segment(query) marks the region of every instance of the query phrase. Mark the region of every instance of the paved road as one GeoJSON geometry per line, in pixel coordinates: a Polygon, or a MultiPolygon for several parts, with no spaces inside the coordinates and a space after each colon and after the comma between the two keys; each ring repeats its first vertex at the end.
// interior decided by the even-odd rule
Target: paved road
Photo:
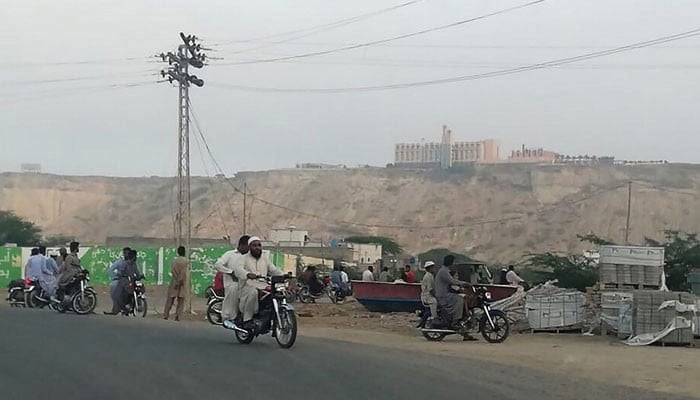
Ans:
{"type": "Polygon", "coordinates": [[[41,310],[0,308],[0,397],[7,399],[121,399],[175,400],[182,399],[332,399],[417,399],[426,400],[454,398],[539,400],[588,399],[677,399],[665,395],[597,384],[529,370],[476,361],[383,349],[376,347],[300,337],[292,350],[281,350],[270,337],[258,338],[251,346],[238,345],[231,334],[223,328],[200,324],[96,315],[80,316],[41,310]]]}

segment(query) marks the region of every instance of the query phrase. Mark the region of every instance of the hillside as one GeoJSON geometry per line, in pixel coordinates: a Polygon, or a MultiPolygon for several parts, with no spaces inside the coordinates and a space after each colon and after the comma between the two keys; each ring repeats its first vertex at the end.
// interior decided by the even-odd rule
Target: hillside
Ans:
{"type": "MultiPolygon", "coordinates": [[[[252,231],[263,233],[272,228],[293,225],[310,231],[314,240],[356,234],[379,234],[395,237],[410,251],[417,252],[436,247],[449,247],[489,261],[516,261],[526,252],[544,250],[579,251],[583,248],[575,234],[591,232],[621,241],[624,235],[627,201],[627,181],[633,180],[631,242],[640,242],[644,236],[658,237],[668,228],[700,232],[700,165],[672,165],[596,167],[501,165],[449,171],[423,171],[394,169],[284,170],[240,173],[228,183],[218,179],[192,178],[193,236],[219,238],[228,233],[234,236],[241,232],[243,199],[231,186],[241,187],[244,180],[255,197],[249,199],[252,231]],[[272,202],[289,208],[274,207],[262,201],[272,202]]],[[[1,173],[0,178],[0,209],[9,209],[38,223],[47,234],[74,235],[85,242],[101,243],[108,236],[136,235],[170,237],[173,231],[172,218],[176,195],[174,178],[122,178],[59,176],[44,174],[1,173]]]]}

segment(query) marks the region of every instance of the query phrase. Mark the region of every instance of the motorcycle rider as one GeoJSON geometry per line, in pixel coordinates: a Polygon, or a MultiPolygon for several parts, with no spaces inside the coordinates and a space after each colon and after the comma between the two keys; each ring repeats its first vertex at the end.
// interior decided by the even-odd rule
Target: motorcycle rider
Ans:
{"type": "Polygon", "coordinates": [[[108,275],[110,279],[110,297],[112,301],[112,310],[109,312],[104,312],[104,314],[109,315],[115,315],[119,314],[120,310],[119,303],[120,305],[119,295],[120,297],[119,288],[119,270],[124,266],[128,253],[132,250],[128,247],[124,247],[122,251],[122,257],[113,262],[110,266],[108,270],[108,275]]]}
{"type": "Polygon", "coordinates": [[[215,264],[215,269],[223,274],[224,298],[221,306],[223,326],[228,329],[235,329],[235,321],[239,316],[240,299],[239,288],[239,279],[235,274],[235,269],[243,256],[248,253],[248,240],[251,238],[247,235],[243,235],[239,239],[237,247],[235,250],[228,251],[221,256],[215,264]]]}
{"type": "MultiPolygon", "coordinates": [[[[450,315],[453,329],[461,329],[461,323],[464,317],[465,305],[464,295],[455,293],[451,286],[470,286],[468,283],[455,278],[451,275],[450,270],[454,263],[455,257],[452,255],[446,255],[443,260],[443,265],[438,271],[435,277],[435,290],[436,298],[442,310],[450,315]]],[[[471,336],[465,333],[464,340],[477,340],[471,336]]]]}
{"type": "Polygon", "coordinates": [[[127,299],[129,295],[133,294],[133,287],[129,285],[129,280],[133,281],[142,279],[143,275],[139,270],[137,266],[137,252],[134,250],[129,250],[123,266],[119,270],[118,274],[119,280],[117,290],[119,294],[118,298],[119,302],[119,308],[122,312],[126,312],[127,299]]]}
{"type": "Polygon", "coordinates": [[[76,276],[82,272],[82,268],[80,263],[80,259],[78,255],[79,249],[79,242],[74,241],[69,244],[70,253],[65,257],[64,262],[59,269],[59,292],[63,292],[65,288],[76,276]]]}
{"type": "Polygon", "coordinates": [[[258,296],[258,290],[264,289],[267,285],[266,283],[257,281],[258,277],[265,277],[269,275],[276,276],[280,276],[284,273],[271,263],[267,257],[263,257],[263,248],[261,238],[254,236],[248,240],[248,245],[249,251],[238,260],[236,264],[235,272],[239,282],[240,310],[243,314],[243,325],[245,330],[252,330],[254,326],[253,317],[258,311],[259,307],[258,296]]]}
{"type": "Polygon", "coordinates": [[[56,302],[58,301],[55,296],[57,288],[57,281],[56,277],[58,274],[58,267],[56,261],[52,258],[46,256],[46,246],[40,246],[38,250],[40,255],[44,258],[45,262],[42,264],[41,273],[39,277],[39,281],[40,285],[50,300],[56,302]]]}
{"type": "Polygon", "coordinates": [[[42,269],[46,262],[44,257],[39,254],[39,248],[31,248],[31,254],[25,265],[25,278],[29,279],[33,281],[38,281],[41,274],[42,269]]]}
{"type": "Polygon", "coordinates": [[[316,267],[312,265],[307,267],[307,268],[302,275],[302,282],[309,287],[309,293],[313,296],[320,296],[323,290],[323,285],[320,281],[316,273],[316,267]]]}
{"type": "Polygon", "coordinates": [[[343,274],[339,265],[335,265],[331,274],[331,282],[338,287],[342,296],[347,296],[348,294],[347,282],[343,282],[343,274]]]}

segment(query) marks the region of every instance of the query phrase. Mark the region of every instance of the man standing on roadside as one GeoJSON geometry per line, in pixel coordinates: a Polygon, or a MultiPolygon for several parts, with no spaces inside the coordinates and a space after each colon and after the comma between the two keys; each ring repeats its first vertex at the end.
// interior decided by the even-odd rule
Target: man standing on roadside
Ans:
{"type": "Polygon", "coordinates": [[[249,235],[244,235],[239,238],[238,244],[236,249],[224,253],[215,264],[215,270],[223,273],[224,295],[224,299],[222,303],[222,319],[225,327],[230,329],[239,315],[239,283],[238,278],[235,274],[235,268],[241,257],[248,253],[248,245],[249,235]]]}
{"type": "Polygon", "coordinates": [[[405,282],[408,283],[416,283],[415,276],[414,272],[411,270],[411,266],[410,265],[406,265],[405,268],[405,282]]]}
{"type": "Polygon", "coordinates": [[[374,269],[371,265],[367,267],[367,269],[363,272],[362,277],[362,281],[374,281],[374,277],[373,273],[374,269]]]}
{"type": "Polygon", "coordinates": [[[164,318],[165,320],[169,319],[170,311],[176,299],[177,299],[177,303],[175,321],[179,321],[184,309],[185,298],[187,294],[187,288],[189,269],[189,262],[186,257],[186,249],[182,246],[178,246],[177,251],[178,256],[172,261],[171,278],[168,289],[164,313],[164,318]]]}

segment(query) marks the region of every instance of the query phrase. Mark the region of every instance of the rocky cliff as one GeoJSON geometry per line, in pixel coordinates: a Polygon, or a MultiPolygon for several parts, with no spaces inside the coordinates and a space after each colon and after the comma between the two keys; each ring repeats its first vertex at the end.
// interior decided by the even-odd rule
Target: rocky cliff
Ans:
{"type": "MultiPolygon", "coordinates": [[[[502,165],[473,167],[447,171],[430,171],[397,169],[285,170],[241,173],[230,179],[198,177],[192,179],[192,204],[193,236],[219,238],[225,235],[239,235],[242,228],[243,196],[233,189],[248,184],[249,232],[264,233],[270,229],[292,225],[310,231],[315,240],[354,234],[374,234],[394,237],[413,253],[436,247],[449,247],[489,261],[516,261],[526,252],[546,250],[575,252],[583,249],[575,234],[593,232],[601,236],[621,241],[624,236],[628,193],[628,182],[632,180],[631,242],[640,242],[645,236],[660,237],[665,228],[700,232],[700,166],[671,164],[650,166],[615,166],[603,167],[502,165]]],[[[75,236],[85,242],[100,243],[108,236],[134,235],[168,237],[173,235],[173,216],[176,205],[176,183],[174,178],[124,178],[61,176],[42,174],[2,173],[0,177],[0,209],[10,209],[40,225],[46,234],[75,236]]]]}

